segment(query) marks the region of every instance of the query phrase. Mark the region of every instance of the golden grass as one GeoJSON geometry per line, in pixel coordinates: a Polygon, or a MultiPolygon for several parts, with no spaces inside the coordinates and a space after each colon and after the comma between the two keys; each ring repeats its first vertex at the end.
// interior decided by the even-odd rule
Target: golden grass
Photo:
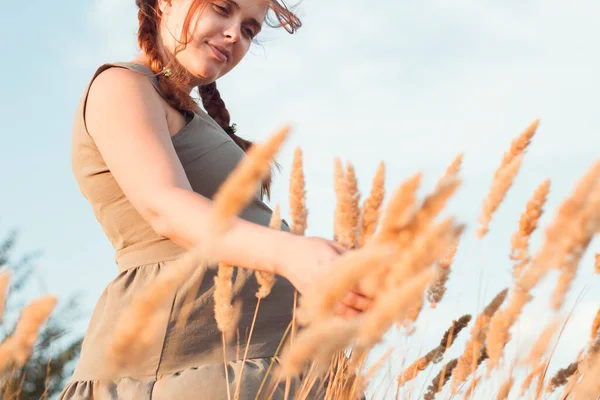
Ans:
{"type": "Polygon", "coordinates": [[[537,227],[539,220],[543,213],[543,207],[546,202],[550,186],[550,180],[546,179],[538,186],[533,195],[527,203],[526,208],[522,214],[519,221],[519,229],[513,234],[510,258],[516,262],[513,268],[513,275],[515,278],[519,276],[522,270],[530,260],[529,247],[530,237],[537,227]]]}
{"type": "MultiPolygon", "coordinates": [[[[336,198],[333,237],[350,250],[334,260],[324,276],[301,296],[268,374],[278,380],[286,379],[286,398],[307,399],[317,390],[326,400],[357,399],[374,381],[373,376],[394,353],[390,348],[370,366],[374,348],[383,343],[391,330],[416,340],[417,325],[426,299],[434,307],[443,300],[451,270],[465,226],[453,217],[441,215],[461,184],[460,171],[464,155],[459,153],[430,192],[421,199],[416,195],[422,180],[422,172],[412,175],[395,189],[384,208],[386,166],[381,162],[371,183],[371,191],[362,202],[356,171],[351,163],[334,159],[334,187],[336,198]],[[347,292],[358,287],[374,299],[371,308],[354,318],[346,319],[335,315],[335,306],[347,292]],[[301,375],[300,390],[291,394],[289,382],[301,375]]],[[[583,256],[600,230],[600,161],[593,164],[555,213],[554,217],[542,232],[542,242],[536,252],[529,248],[531,239],[536,232],[550,191],[550,180],[544,180],[534,191],[518,221],[518,229],[512,237],[508,260],[513,263],[513,285],[494,296],[483,296],[489,303],[472,324],[469,337],[454,359],[447,356],[460,331],[468,326],[471,316],[466,315],[454,321],[435,348],[415,360],[396,377],[389,377],[387,384],[396,384],[397,397],[403,390],[411,398],[418,396],[430,400],[441,394],[478,398],[482,385],[494,385],[494,398],[503,399],[517,395],[515,385],[520,389],[522,397],[540,398],[545,395],[555,395],[564,387],[562,395],[578,399],[589,399],[600,395],[600,310],[591,324],[590,341],[574,362],[546,377],[553,352],[548,350],[558,341],[556,331],[563,320],[560,311],[583,256]],[[560,275],[552,299],[547,299],[555,316],[529,348],[520,348],[500,381],[491,375],[502,371],[506,345],[513,341],[514,327],[540,282],[554,267],[560,275]],[[441,365],[422,394],[413,391],[415,382],[425,377],[425,370],[441,365]],[[486,363],[487,374],[479,369],[486,363]]],[[[156,327],[162,317],[162,304],[193,274],[201,274],[210,264],[210,242],[205,248],[190,251],[134,299],[117,326],[108,357],[116,370],[143,357],[145,347],[161,333],[156,327]]],[[[286,127],[266,141],[253,147],[215,196],[215,211],[211,225],[216,236],[229,230],[232,217],[239,214],[255,193],[290,130],[286,127]]],[[[476,234],[481,239],[489,231],[494,214],[506,196],[521,167],[525,153],[539,125],[537,119],[513,140],[494,175],[489,193],[483,201],[476,234]]],[[[236,329],[240,304],[232,304],[232,266],[220,264],[215,281],[215,317],[223,336],[223,354],[236,329]]],[[[291,170],[289,197],[292,234],[304,235],[307,227],[306,189],[302,150],[296,147],[291,170]]],[[[20,364],[29,356],[28,349],[35,339],[34,333],[46,314],[40,312],[27,327],[14,332],[28,339],[9,339],[0,346],[0,356],[19,347],[18,355],[0,357],[0,363],[7,359],[20,364]]],[[[276,276],[258,271],[255,276],[260,286],[254,321],[262,301],[267,301],[276,276]]],[[[268,398],[274,391],[274,383],[268,386],[264,377],[259,398],[268,398]]],[[[276,206],[269,226],[280,230],[280,207],[276,206]]],[[[8,275],[0,274],[0,296],[6,291],[8,275]]],[[[599,257],[596,253],[596,272],[600,271],[599,257]]],[[[45,309],[49,314],[51,301],[47,299],[45,309]]],[[[232,398],[239,399],[239,384],[232,398]]],[[[254,322],[249,335],[251,341],[254,322]]]]}
{"type": "MultiPolygon", "coordinates": [[[[383,209],[385,170],[382,162],[373,178],[371,191],[362,204],[356,173],[351,163],[334,159],[334,183],[337,202],[334,217],[334,238],[351,250],[333,261],[332,268],[301,297],[293,321],[303,326],[297,333],[293,326],[282,342],[282,353],[270,374],[282,380],[303,375],[299,398],[307,398],[311,390],[319,389],[326,399],[355,399],[366,389],[382,360],[390,356],[390,350],[369,368],[366,363],[373,348],[383,340],[393,327],[406,327],[405,333],[413,333],[412,323],[418,320],[425,297],[435,306],[442,299],[464,227],[452,217],[438,218],[460,185],[459,171],[464,157],[461,153],[449,166],[432,191],[419,201],[417,193],[423,174],[418,173],[401,183],[383,209]],[[358,286],[374,298],[371,308],[357,317],[347,320],[335,315],[335,304],[350,290],[358,286]]],[[[549,226],[543,231],[544,239],[537,252],[531,254],[529,240],[537,229],[550,188],[550,180],[543,181],[534,192],[519,220],[519,228],[513,236],[509,257],[514,263],[514,286],[497,294],[477,318],[462,352],[456,359],[443,361],[458,332],[469,324],[470,315],[455,321],[438,346],[406,368],[397,379],[398,389],[431,365],[444,361],[443,367],[427,388],[424,399],[432,399],[447,386],[454,395],[465,388],[465,398],[476,398],[477,387],[488,381],[504,356],[504,348],[512,338],[511,329],[519,318],[524,307],[533,297],[531,292],[552,267],[559,268],[564,277],[570,277],[599,226],[598,164],[594,164],[582,179],[573,194],[564,201],[549,226]],[[487,376],[477,372],[480,365],[487,362],[487,376]]],[[[537,119],[511,144],[494,176],[490,191],[484,201],[477,234],[481,239],[488,231],[493,215],[505,197],[522,165],[524,153],[538,127],[537,119]]],[[[234,185],[223,184],[222,204],[215,218],[218,233],[226,231],[228,218],[240,211],[252,192],[245,189],[244,195],[236,193],[238,187],[254,188],[283,140],[284,134],[280,133],[271,140],[270,151],[263,150],[260,157],[239,166],[234,185]]],[[[550,380],[546,389],[553,392],[566,383],[566,390],[581,398],[600,391],[589,377],[596,372],[599,341],[596,336],[580,360],[550,380]]],[[[535,398],[542,396],[549,359],[546,354],[559,324],[556,320],[545,328],[519,365],[528,370],[520,385],[524,396],[532,382],[538,381],[535,398]]],[[[301,151],[298,147],[294,153],[289,193],[292,233],[304,234],[307,222],[306,193],[301,151]]],[[[498,388],[496,398],[505,399],[517,380],[514,361],[508,376],[498,388]]],[[[278,229],[279,208],[275,207],[271,228],[278,229]]],[[[225,273],[222,284],[226,287],[230,277],[225,273]]],[[[229,297],[223,296],[221,303],[229,305],[229,297]]],[[[560,292],[568,290],[569,285],[561,284],[560,292]]],[[[262,274],[255,274],[263,287],[262,274]]],[[[273,386],[261,392],[273,393],[273,386]]],[[[258,298],[263,299],[269,294],[265,292],[258,298]]]]}
{"type": "MultiPolygon", "coordinates": [[[[34,300],[27,305],[22,309],[17,322],[11,334],[6,337],[0,344],[0,386],[4,386],[6,379],[9,378],[11,373],[25,366],[32,354],[41,328],[48,319],[55,308],[58,300],[55,296],[45,295],[34,300]]],[[[3,310],[8,292],[11,275],[8,271],[4,270],[0,272],[0,301],[3,310]]],[[[21,388],[19,385],[19,392],[21,388]]]]}

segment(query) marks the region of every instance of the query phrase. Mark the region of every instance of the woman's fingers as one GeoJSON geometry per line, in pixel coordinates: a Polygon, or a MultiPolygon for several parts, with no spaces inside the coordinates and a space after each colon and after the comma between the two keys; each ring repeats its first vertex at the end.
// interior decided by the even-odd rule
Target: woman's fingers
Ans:
{"type": "Polygon", "coordinates": [[[340,302],[338,302],[335,307],[334,312],[337,315],[344,318],[349,319],[353,318],[359,315],[360,315],[361,312],[340,302]]]}
{"type": "Polygon", "coordinates": [[[336,304],[334,311],[335,314],[344,318],[349,319],[353,318],[359,315],[363,312],[369,310],[372,304],[372,300],[355,292],[348,292],[341,301],[336,304]]]}
{"type": "Polygon", "coordinates": [[[372,300],[358,293],[353,291],[346,294],[342,300],[342,303],[347,306],[355,309],[362,312],[368,310],[372,304],[372,300]]]}
{"type": "Polygon", "coordinates": [[[342,254],[348,251],[349,249],[345,246],[335,241],[329,241],[329,245],[335,249],[338,253],[338,254],[342,254]]]}

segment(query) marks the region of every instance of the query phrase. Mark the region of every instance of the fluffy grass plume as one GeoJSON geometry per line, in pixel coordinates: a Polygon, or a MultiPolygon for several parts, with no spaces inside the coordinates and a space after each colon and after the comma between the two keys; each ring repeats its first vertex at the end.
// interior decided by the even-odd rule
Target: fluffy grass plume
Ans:
{"type": "Polygon", "coordinates": [[[580,262],[592,239],[595,234],[600,231],[600,183],[597,183],[584,206],[581,210],[578,215],[573,218],[570,225],[572,229],[561,254],[564,260],[561,266],[561,273],[553,294],[551,305],[555,310],[559,310],[562,306],[564,299],[577,272],[580,262]]]}
{"type": "Polygon", "coordinates": [[[536,131],[539,124],[539,120],[534,120],[517,138],[512,141],[509,151],[504,154],[501,164],[496,171],[487,197],[484,201],[482,211],[478,220],[480,225],[477,231],[478,238],[482,238],[489,230],[489,224],[493,214],[503,200],[505,196],[520,168],[524,153],[536,131]]]}
{"type": "Polygon", "coordinates": [[[356,247],[356,245],[358,238],[360,211],[360,204],[361,194],[358,188],[358,182],[355,169],[351,163],[347,160],[346,165],[346,174],[347,186],[351,201],[350,216],[349,214],[351,230],[353,236],[352,247],[356,247]]]}
{"type": "Polygon", "coordinates": [[[496,400],[506,400],[514,383],[514,379],[512,375],[502,384],[500,388],[496,397],[496,400]]]}
{"type": "Polygon", "coordinates": [[[519,221],[519,228],[514,234],[512,238],[511,258],[515,263],[513,270],[513,276],[518,277],[524,267],[528,262],[530,258],[529,251],[529,243],[531,235],[537,227],[540,218],[543,212],[543,207],[546,202],[548,193],[550,188],[550,180],[546,179],[537,187],[533,195],[527,203],[526,208],[522,214],[519,221]]]}
{"type": "Polygon", "coordinates": [[[377,241],[381,242],[385,242],[396,238],[399,231],[407,222],[413,211],[417,201],[416,193],[422,178],[422,173],[417,173],[410,178],[404,181],[395,192],[390,200],[382,217],[380,230],[377,235],[377,241]]]}
{"type": "Polygon", "coordinates": [[[471,315],[463,315],[459,320],[454,320],[451,327],[445,332],[438,346],[430,351],[424,356],[412,363],[398,378],[398,385],[401,386],[407,382],[415,378],[419,371],[421,371],[428,367],[432,363],[439,363],[442,359],[444,354],[447,350],[454,342],[460,331],[467,326],[471,319],[471,315]]]}
{"type": "Polygon", "coordinates": [[[221,262],[218,266],[217,276],[214,277],[215,285],[214,297],[215,305],[215,318],[219,330],[223,333],[226,344],[233,338],[239,320],[241,309],[241,303],[237,302],[232,305],[232,298],[233,284],[232,279],[234,271],[234,267],[230,265],[221,262]]]}
{"type": "Polygon", "coordinates": [[[37,339],[40,328],[45,323],[56,306],[57,298],[53,296],[43,296],[33,301],[22,310],[13,333],[0,344],[0,373],[3,373],[6,368],[10,366],[14,366],[20,368],[25,365],[32,353],[34,345],[37,339]]]}
{"type": "MultiPolygon", "coordinates": [[[[275,274],[269,272],[263,271],[256,271],[255,274],[257,280],[260,286],[256,296],[260,299],[267,297],[269,295],[276,280],[275,274]]],[[[278,230],[281,229],[280,206],[276,205],[273,210],[269,226],[270,228],[278,230]]]]}
{"type": "Polygon", "coordinates": [[[0,322],[4,313],[4,309],[6,302],[6,298],[8,293],[11,276],[7,269],[0,271],[0,322]]]}
{"type": "Polygon", "coordinates": [[[306,204],[306,197],[305,180],[303,168],[303,156],[301,148],[297,147],[294,152],[293,160],[290,179],[289,197],[290,207],[290,214],[292,223],[291,230],[294,233],[300,235],[304,235],[307,227],[307,222],[308,212],[306,204]]]}
{"type": "Polygon", "coordinates": [[[504,301],[508,292],[508,288],[497,294],[477,318],[474,326],[471,330],[471,336],[465,345],[465,349],[457,361],[456,369],[453,373],[452,392],[457,393],[459,385],[465,382],[470,375],[475,373],[477,362],[481,355],[489,328],[489,323],[493,316],[498,310],[504,301]]]}
{"type": "Polygon", "coordinates": [[[553,339],[556,334],[557,330],[560,325],[561,321],[556,319],[549,322],[544,329],[530,350],[528,356],[524,359],[524,363],[528,365],[533,368],[542,363],[542,358],[547,351],[553,339]]]}
{"type": "Polygon", "coordinates": [[[385,165],[382,161],[378,167],[376,174],[373,179],[370,193],[363,203],[360,217],[358,237],[358,247],[364,247],[365,243],[372,237],[376,230],[380,215],[380,211],[385,195],[385,165]]]}
{"type": "Polygon", "coordinates": [[[446,290],[446,285],[450,275],[451,269],[458,246],[456,245],[451,248],[449,252],[438,261],[437,266],[437,273],[435,281],[428,289],[428,299],[432,308],[435,308],[438,303],[442,300],[446,290]]]}
{"type": "Polygon", "coordinates": [[[353,204],[354,204],[350,186],[347,177],[347,175],[339,158],[336,157],[334,167],[334,184],[336,196],[336,206],[334,220],[334,238],[341,244],[348,248],[353,248],[356,237],[353,222],[354,209],[353,204]]]}
{"type": "Polygon", "coordinates": [[[443,176],[438,180],[436,184],[436,188],[443,184],[446,180],[458,177],[459,173],[461,169],[464,155],[463,153],[459,153],[447,168],[443,176]]]}

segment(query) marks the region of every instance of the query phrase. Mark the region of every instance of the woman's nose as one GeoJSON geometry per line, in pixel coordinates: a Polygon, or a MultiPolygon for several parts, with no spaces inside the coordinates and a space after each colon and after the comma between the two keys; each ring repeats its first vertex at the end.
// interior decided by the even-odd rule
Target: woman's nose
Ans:
{"type": "Polygon", "coordinates": [[[225,36],[233,43],[234,43],[238,42],[241,34],[241,26],[238,24],[231,24],[225,31],[225,36]]]}

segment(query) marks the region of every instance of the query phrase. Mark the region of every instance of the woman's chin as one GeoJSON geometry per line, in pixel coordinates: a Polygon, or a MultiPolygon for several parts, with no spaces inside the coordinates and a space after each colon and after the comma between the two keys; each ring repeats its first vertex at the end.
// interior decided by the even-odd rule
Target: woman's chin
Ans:
{"type": "Polygon", "coordinates": [[[212,68],[201,68],[189,70],[194,77],[197,83],[204,85],[211,83],[217,80],[221,76],[219,70],[212,68]]]}

